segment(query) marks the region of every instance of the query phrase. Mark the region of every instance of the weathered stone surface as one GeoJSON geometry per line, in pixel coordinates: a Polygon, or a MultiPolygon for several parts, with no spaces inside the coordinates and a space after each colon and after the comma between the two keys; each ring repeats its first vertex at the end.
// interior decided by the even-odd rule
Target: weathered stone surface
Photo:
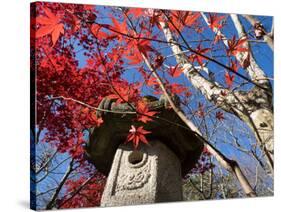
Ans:
{"type": "MultiPolygon", "coordinates": [[[[145,129],[151,131],[152,133],[146,136],[148,140],[158,139],[177,155],[180,161],[183,175],[187,174],[190,169],[193,168],[199,157],[202,151],[203,147],[201,140],[197,139],[196,135],[187,127],[172,109],[169,109],[167,103],[160,97],[160,101],[153,101],[149,103],[149,108],[154,111],[158,111],[158,118],[146,124],[135,122],[136,116],[135,114],[119,114],[107,112],[97,113],[103,118],[104,122],[100,127],[92,129],[88,143],[86,147],[86,154],[88,159],[95,165],[98,170],[106,175],[108,175],[116,151],[120,144],[124,143],[128,134],[131,125],[137,126],[144,125],[145,129]]],[[[127,103],[117,105],[111,100],[105,99],[100,103],[100,108],[114,111],[123,112],[134,111],[127,103]]]]}
{"type": "Polygon", "coordinates": [[[178,201],[182,200],[181,164],[177,156],[164,144],[157,140],[150,140],[150,145],[145,145],[141,144],[139,149],[133,151],[133,147],[130,145],[125,145],[123,144],[117,149],[111,169],[108,177],[106,186],[101,201],[101,206],[114,206],[129,205],[160,202],[178,201]]]}

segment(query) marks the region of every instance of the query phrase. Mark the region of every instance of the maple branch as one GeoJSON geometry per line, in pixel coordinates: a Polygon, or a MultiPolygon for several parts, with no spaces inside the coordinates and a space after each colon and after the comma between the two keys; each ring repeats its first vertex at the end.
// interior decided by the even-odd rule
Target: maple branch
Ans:
{"type": "Polygon", "coordinates": [[[37,184],[41,182],[48,177],[49,173],[53,172],[55,170],[60,166],[66,161],[70,159],[72,157],[70,156],[66,158],[60,162],[53,168],[49,171],[43,176],[39,179],[37,180],[36,181],[37,184]]]}
{"type": "MultiPolygon", "coordinates": [[[[255,85],[260,88],[266,92],[270,95],[272,96],[272,94],[271,90],[268,90],[268,87],[262,87],[264,86],[260,84],[251,79],[250,79],[243,75],[239,73],[230,67],[210,57],[203,54],[191,48],[190,46],[183,36],[180,31],[167,14],[162,10],[163,13],[167,19],[172,25],[176,30],[179,35],[185,44],[188,50],[189,50],[193,53],[206,59],[216,64],[221,66],[234,74],[247,81],[255,85]]],[[[177,44],[176,44],[176,45],[180,46],[177,44]]]]}
{"type": "MultiPolygon", "coordinates": [[[[269,32],[270,33],[266,32],[263,32],[266,33],[262,36],[264,41],[265,42],[266,42],[273,52],[274,49],[273,44],[273,33],[269,32]]],[[[255,16],[249,15],[243,15],[243,17],[245,17],[251,25],[255,28],[255,25],[259,23],[261,23],[255,18],[253,17],[255,16]]],[[[273,27],[273,24],[272,25],[273,27]]]]}
{"type": "MultiPolygon", "coordinates": [[[[231,92],[227,89],[224,88],[216,82],[213,82],[204,78],[200,72],[190,63],[185,54],[183,54],[180,46],[176,44],[171,44],[171,48],[173,52],[178,63],[183,67],[185,76],[187,77],[193,86],[197,89],[204,95],[206,99],[218,106],[222,108],[226,111],[234,114],[237,113],[241,113],[240,108],[234,106],[240,105],[237,101],[237,97],[238,93],[231,92]]],[[[168,24],[164,22],[159,22],[167,41],[175,41],[174,37],[171,31],[168,26],[168,24]]],[[[240,96],[243,94],[239,94],[240,96]]]]}
{"type": "MultiPolygon", "coordinates": [[[[167,122],[167,123],[186,129],[190,129],[185,126],[182,125],[175,122],[173,122],[167,119],[160,117],[156,115],[151,116],[146,114],[142,113],[139,112],[134,109],[136,111],[116,111],[108,110],[100,108],[94,107],[88,104],[78,100],[72,98],[61,96],[57,96],[59,97],[53,97],[49,99],[63,99],[67,101],[72,101],[82,105],[91,109],[103,112],[113,113],[122,114],[129,114],[140,115],[148,117],[154,119],[156,119],[167,122]]],[[[126,103],[128,103],[127,101],[126,103]]]]}
{"type": "MultiPolygon", "coordinates": [[[[121,35],[132,39],[141,40],[147,40],[172,45],[172,44],[177,45],[182,48],[189,50],[189,51],[198,55],[220,66],[224,68],[243,79],[257,86],[266,91],[268,89],[261,86],[245,76],[237,72],[230,67],[216,60],[215,59],[200,53],[189,46],[185,40],[184,40],[187,45],[187,46],[182,45],[177,42],[169,41],[165,41],[153,38],[143,37],[135,37],[135,36],[120,32],[114,29],[108,25],[100,24],[95,22],[94,24],[96,24],[102,27],[121,35]]],[[[176,26],[175,28],[177,29],[176,26]]]]}
{"type": "Polygon", "coordinates": [[[65,174],[61,180],[58,187],[57,188],[53,194],[50,201],[49,202],[46,207],[46,210],[49,210],[53,208],[55,204],[57,198],[64,184],[74,169],[73,168],[74,159],[72,159],[67,170],[65,174]]]}
{"type": "Polygon", "coordinates": [[[37,169],[35,174],[37,175],[38,174],[44,169],[48,166],[51,161],[55,156],[58,152],[58,150],[56,150],[48,159],[38,170],[37,169]]]}
{"type": "Polygon", "coordinates": [[[58,97],[51,97],[50,100],[57,99],[61,99],[69,101],[72,101],[89,108],[95,110],[103,112],[115,113],[120,114],[136,114],[136,112],[127,111],[129,112],[115,111],[109,110],[96,107],[90,105],[81,101],[68,97],[60,96],[56,96],[58,97]]]}

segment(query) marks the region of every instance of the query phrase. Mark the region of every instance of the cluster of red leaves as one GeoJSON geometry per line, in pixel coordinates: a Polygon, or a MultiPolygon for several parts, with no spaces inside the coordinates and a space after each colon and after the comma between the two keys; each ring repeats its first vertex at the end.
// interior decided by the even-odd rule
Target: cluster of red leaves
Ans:
{"type": "Polygon", "coordinates": [[[141,39],[142,40],[137,39],[135,40],[130,41],[126,44],[128,45],[127,51],[125,53],[126,57],[129,61],[128,64],[133,65],[139,64],[139,63],[143,62],[143,59],[142,54],[148,57],[148,53],[150,52],[154,52],[154,50],[151,46],[151,44],[149,40],[141,39]]]}
{"type": "Polygon", "coordinates": [[[42,25],[36,32],[36,37],[38,38],[51,34],[52,40],[52,45],[54,46],[56,43],[60,35],[64,33],[64,25],[65,24],[61,23],[61,17],[54,14],[47,8],[43,8],[44,12],[45,12],[46,16],[42,16],[36,17],[36,22],[42,25]]]}
{"type": "Polygon", "coordinates": [[[107,98],[116,100],[116,104],[124,103],[128,103],[137,102],[137,101],[140,97],[139,89],[139,85],[137,84],[130,84],[122,82],[123,83],[117,82],[112,84],[112,90],[113,94],[108,95],[107,98]]]}
{"type": "Polygon", "coordinates": [[[62,209],[63,208],[72,208],[91,207],[95,207],[100,205],[101,198],[104,188],[106,182],[106,178],[102,175],[98,173],[97,173],[91,178],[87,178],[84,176],[79,177],[81,178],[75,179],[71,179],[67,180],[65,184],[66,194],[65,196],[57,201],[57,207],[62,209]]]}
{"type": "Polygon", "coordinates": [[[152,117],[156,114],[158,113],[155,111],[150,111],[147,105],[144,101],[138,101],[136,109],[137,113],[138,113],[137,117],[137,121],[144,122],[142,123],[147,123],[153,120],[152,117]]]}
{"type": "Polygon", "coordinates": [[[171,76],[176,78],[180,76],[183,70],[182,69],[179,65],[178,63],[176,66],[171,66],[168,71],[168,72],[171,76]]]}
{"type": "Polygon", "coordinates": [[[223,28],[222,27],[222,22],[221,24],[222,19],[226,18],[223,16],[218,16],[217,14],[213,14],[209,13],[209,17],[208,22],[209,22],[209,26],[212,30],[217,29],[223,28]]]}
{"type": "Polygon", "coordinates": [[[111,41],[104,42],[104,39],[93,36],[92,28],[92,23],[98,14],[95,10],[93,6],[85,8],[83,5],[52,3],[41,3],[37,3],[31,15],[31,29],[34,35],[30,37],[35,40],[31,41],[32,57],[36,62],[35,66],[30,67],[34,73],[36,69],[36,79],[37,89],[36,94],[38,130],[44,130],[44,136],[40,141],[49,143],[63,153],[67,152],[74,157],[82,160],[84,137],[82,132],[90,127],[102,125],[103,119],[95,117],[95,111],[88,106],[79,104],[77,101],[79,101],[91,106],[97,107],[102,98],[112,93],[110,83],[112,82],[119,81],[119,89],[129,86],[125,80],[120,80],[123,62],[121,58],[122,54],[122,50],[115,48],[107,48],[111,41]],[[76,44],[85,50],[84,56],[88,56],[88,63],[83,67],[79,65],[75,48],[70,40],[77,39],[76,44]],[[36,40],[36,46],[33,44],[36,40]],[[104,51],[108,54],[105,56],[104,51]],[[69,99],[76,100],[76,102],[69,99]]]}
{"type": "Polygon", "coordinates": [[[132,142],[135,149],[136,148],[137,148],[140,142],[147,144],[148,144],[148,142],[145,136],[146,135],[152,132],[142,129],[145,127],[141,126],[136,128],[134,125],[132,125],[128,135],[125,143],[132,142]]]}
{"type": "Polygon", "coordinates": [[[232,55],[236,56],[235,55],[242,52],[248,52],[248,48],[245,47],[245,42],[247,41],[247,37],[241,38],[237,40],[235,34],[232,38],[227,41],[228,42],[228,46],[227,53],[228,56],[232,55]]]}
{"type": "Polygon", "coordinates": [[[113,26],[111,27],[116,34],[118,38],[119,41],[120,39],[120,42],[123,38],[122,34],[128,34],[128,30],[126,21],[124,21],[120,23],[120,22],[115,19],[117,18],[112,17],[111,19],[113,26]]]}
{"type": "Polygon", "coordinates": [[[181,31],[186,27],[190,27],[196,24],[197,19],[200,17],[200,13],[199,12],[181,11],[174,11],[176,12],[171,12],[171,19],[173,23],[174,24],[168,23],[169,27],[173,30],[175,30],[175,28],[176,27],[180,32],[181,31]],[[175,25],[175,27],[174,26],[172,26],[175,25]]]}

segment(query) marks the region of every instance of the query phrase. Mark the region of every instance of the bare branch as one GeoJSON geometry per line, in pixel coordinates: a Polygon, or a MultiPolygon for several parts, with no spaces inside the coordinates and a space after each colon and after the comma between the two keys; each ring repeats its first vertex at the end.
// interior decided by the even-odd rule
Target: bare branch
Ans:
{"type": "Polygon", "coordinates": [[[52,97],[50,98],[51,100],[56,99],[61,99],[75,102],[91,109],[103,112],[115,113],[126,114],[136,114],[136,112],[124,112],[108,110],[100,108],[95,107],[81,101],[68,97],[60,96],[56,96],[58,97],[52,97]]]}
{"type": "Polygon", "coordinates": [[[59,184],[59,185],[53,194],[50,201],[49,202],[46,207],[46,210],[49,210],[53,208],[57,199],[58,196],[64,184],[74,169],[73,168],[74,163],[74,159],[72,159],[67,170],[65,174],[62,178],[59,184]]]}

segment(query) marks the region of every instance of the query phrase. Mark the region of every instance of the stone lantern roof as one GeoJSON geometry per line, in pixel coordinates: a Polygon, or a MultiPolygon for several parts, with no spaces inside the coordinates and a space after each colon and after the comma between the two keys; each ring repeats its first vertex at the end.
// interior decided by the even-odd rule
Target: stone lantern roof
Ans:
{"type": "Polygon", "coordinates": [[[101,126],[94,128],[90,130],[89,140],[85,148],[87,159],[94,164],[97,169],[104,174],[108,176],[114,157],[115,153],[120,144],[124,143],[128,134],[131,125],[137,126],[144,126],[144,129],[153,132],[145,136],[148,141],[156,139],[160,141],[173,151],[178,158],[181,164],[181,172],[183,177],[192,169],[199,158],[203,149],[203,144],[197,137],[183,122],[172,109],[169,108],[163,98],[158,99],[154,97],[150,97],[150,101],[148,104],[150,110],[157,111],[156,118],[152,121],[146,124],[134,121],[136,118],[136,114],[122,114],[122,112],[133,112],[131,106],[126,103],[116,105],[113,101],[106,98],[100,104],[99,108],[114,111],[119,113],[101,112],[97,112],[97,115],[102,117],[104,122],[101,126]]]}

